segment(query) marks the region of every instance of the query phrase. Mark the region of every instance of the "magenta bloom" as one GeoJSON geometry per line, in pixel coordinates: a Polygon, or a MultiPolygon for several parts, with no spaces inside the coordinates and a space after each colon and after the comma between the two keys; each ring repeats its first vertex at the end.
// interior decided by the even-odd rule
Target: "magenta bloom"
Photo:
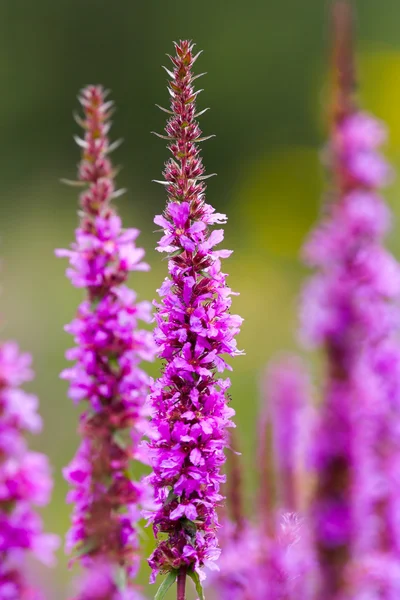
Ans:
{"type": "Polygon", "coordinates": [[[226,274],[221,272],[221,259],[231,255],[228,251],[214,249],[223,239],[223,229],[211,229],[216,224],[225,223],[226,216],[215,212],[205,201],[204,169],[197,144],[203,140],[196,118],[196,93],[193,87],[192,67],[197,57],[193,55],[193,45],[186,41],[177,43],[169,87],[171,98],[171,116],[166,125],[166,131],[173,157],[167,162],[164,173],[168,201],[164,214],[154,219],[164,232],[157,249],[169,254],[169,276],[159,290],[161,301],[157,306],[155,338],[159,349],[159,355],[165,362],[162,375],[153,385],[151,395],[152,419],[154,438],[150,443],[153,471],[150,480],[154,487],[159,509],[150,518],[156,535],[162,537],[149,560],[153,571],[152,582],[157,573],[178,570],[200,573],[201,566],[217,560],[219,553],[216,531],[218,526],[216,507],[224,501],[219,488],[224,479],[220,469],[225,461],[224,449],[227,444],[227,428],[234,426],[230,420],[235,412],[228,406],[227,393],[231,381],[220,376],[228,366],[221,355],[233,356],[242,353],[237,350],[235,338],[242,322],[241,318],[230,313],[232,291],[226,284],[226,274]]]}
{"type": "Polygon", "coordinates": [[[220,536],[222,552],[218,563],[219,571],[209,575],[207,582],[211,586],[207,590],[207,597],[217,600],[289,600],[308,599],[310,595],[304,595],[308,556],[305,544],[307,534],[303,521],[294,513],[284,513],[276,519],[276,530],[272,538],[268,537],[262,529],[255,524],[246,523],[238,534],[234,525],[225,520],[222,524],[220,536]]]}
{"type": "Polygon", "coordinates": [[[33,506],[44,506],[49,502],[52,486],[50,467],[46,456],[35,452],[29,451],[24,437],[25,433],[38,434],[41,429],[42,423],[37,411],[38,399],[20,389],[21,384],[32,379],[31,358],[28,354],[21,354],[15,342],[7,342],[0,345],[0,598],[6,600],[40,600],[42,597],[40,593],[32,589],[26,579],[25,564],[26,557],[30,554],[49,565],[54,563],[53,553],[60,543],[56,535],[43,533],[43,527],[41,519],[33,506]]]}
{"type": "MultiPolygon", "coordinates": [[[[74,336],[76,346],[67,352],[67,358],[75,362],[74,366],[64,371],[61,376],[71,382],[69,396],[76,402],[85,402],[86,408],[80,420],[81,447],[64,474],[72,489],[67,499],[74,504],[73,523],[67,539],[67,550],[76,552],[81,563],[90,570],[99,561],[114,573],[115,581],[120,581],[121,593],[126,593],[137,570],[139,559],[136,523],[145,491],[141,482],[131,480],[129,473],[131,459],[137,456],[139,443],[147,425],[143,406],[148,389],[149,378],[139,366],[142,360],[152,360],[154,355],[151,333],[138,329],[138,321],[150,322],[150,304],[136,302],[136,294],[124,285],[130,272],[149,268],[142,260],[145,252],[134,244],[139,232],[135,229],[123,229],[120,218],[112,205],[112,199],[120,193],[114,189],[113,169],[108,156],[112,149],[107,136],[112,103],[105,101],[105,93],[101,87],[89,86],[83,90],[80,100],[85,114],[81,122],[86,137],[77,140],[83,151],[78,177],[86,188],[80,197],[81,219],[71,250],[59,250],[56,255],[69,257],[70,266],[67,273],[74,286],[86,289],[87,299],[80,305],[76,319],[65,329],[74,336]]],[[[82,590],[79,600],[87,598],[87,590],[82,590]]],[[[125,596],[106,596],[115,600],[125,596]]]]}
{"type": "Polygon", "coordinates": [[[400,347],[397,341],[400,315],[393,302],[400,294],[400,267],[382,244],[390,222],[389,212],[378,190],[391,180],[391,170],[378,151],[387,136],[382,123],[357,109],[342,81],[340,81],[341,101],[335,117],[328,153],[334,190],[321,223],[311,235],[304,249],[306,263],[319,269],[304,290],[302,313],[303,335],[308,342],[325,350],[327,364],[324,397],[313,449],[313,461],[319,479],[312,509],[316,545],[321,571],[321,583],[318,598],[335,599],[356,598],[350,591],[355,586],[360,598],[374,597],[372,583],[379,581],[379,593],[384,591],[384,598],[400,597],[399,578],[392,577],[394,558],[399,559],[400,522],[399,485],[400,464],[399,421],[399,385],[400,347]],[[386,582],[370,573],[371,566],[384,563],[383,556],[387,559],[386,582]],[[362,579],[366,582],[365,589],[360,588],[362,579]]]}
{"type": "Polygon", "coordinates": [[[331,589],[334,599],[341,589],[346,565],[379,548],[386,552],[398,551],[399,530],[398,517],[400,506],[398,493],[400,449],[398,440],[399,424],[399,384],[400,348],[394,338],[400,322],[398,313],[391,302],[400,294],[400,269],[393,257],[383,248],[382,239],[389,226],[389,214],[383,200],[361,174],[357,175],[353,168],[361,155],[365,155],[381,174],[374,182],[374,186],[387,184],[389,170],[375,150],[384,137],[384,127],[366,114],[356,112],[341,119],[337,125],[331,145],[331,153],[335,158],[341,182],[337,200],[329,206],[329,213],[310,238],[305,250],[306,261],[320,269],[306,288],[303,299],[303,329],[309,341],[323,345],[328,355],[328,378],[314,453],[315,466],[319,475],[319,483],[313,513],[325,589],[331,589]]]}
{"type": "Polygon", "coordinates": [[[259,488],[260,499],[258,509],[253,511],[257,519],[245,519],[238,508],[242,494],[240,483],[242,478],[236,473],[240,468],[236,458],[227,480],[237,484],[228,486],[227,496],[233,522],[224,516],[220,537],[222,553],[218,564],[220,571],[211,574],[207,582],[211,588],[211,595],[219,600],[297,600],[301,598],[310,598],[311,578],[314,565],[311,549],[308,521],[301,516],[302,503],[299,485],[305,448],[304,433],[309,430],[310,422],[307,406],[310,398],[310,387],[306,372],[298,359],[294,357],[287,357],[282,360],[272,363],[267,370],[262,392],[261,414],[259,420],[259,445],[257,462],[260,472],[259,488]],[[271,470],[269,437],[267,431],[272,434],[272,450],[274,469],[271,470]],[[213,589],[218,593],[213,596],[213,589]]]}

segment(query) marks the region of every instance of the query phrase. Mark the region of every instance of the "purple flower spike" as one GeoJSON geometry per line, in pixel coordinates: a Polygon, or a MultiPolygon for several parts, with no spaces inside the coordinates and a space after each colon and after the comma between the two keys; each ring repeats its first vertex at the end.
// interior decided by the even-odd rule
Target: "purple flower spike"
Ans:
{"type": "MultiPolygon", "coordinates": [[[[223,229],[211,229],[214,224],[226,223],[226,216],[215,212],[205,201],[205,175],[197,144],[204,140],[196,119],[196,99],[198,92],[194,92],[192,68],[197,58],[193,53],[193,46],[188,40],[175,44],[176,56],[172,58],[173,70],[170,74],[171,115],[165,129],[173,157],[167,162],[164,173],[168,202],[164,214],[154,219],[164,232],[157,249],[169,255],[169,276],[160,288],[161,303],[157,305],[155,338],[159,348],[159,355],[165,362],[162,376],[154,383],[151,394],[152,418],[154,437],[149,444],[153,469],[150,480],[154,487],[159,510],[150,517],[156,536],[163,536],[148,562],[153,569],[152,582],[158,573],[187,573],[196,579],[202,577],[201,566],[214,564],[220,553],[216,535],[218,525],[216,508],[224,500],[219,490],[224,478],[220,469],[225,461],[224,450],[227,444],[227,428],[233,426],[231,419],[235,412],[227,404],[227,391],[231,382],[217,375],[228,367],[221,355],[238,356],[235,338],[242,322],[241,318],[230,313],[232,291],[226,284],[226,274],[221,272],[221,259],[230,255],[230,251],[214,249],[223,239],[223,229]]],[[[178,577],[178,597],[183,598],[184,579],[178,577]]]]}
{"type": "MultiPolygon", "coordinates": [[[[118,593],[98,597],[116,600],[128,598],[132,578],[136,575],[139,559],[136,523],[140,515],[139,508],[144,499],[145,488],[141,482],[132,481],[129,472],[131,460],[139,455],[138,445],[147,427],[144,405],[150,379],[139,366],[142,360],[153,360],[154,346],[151,333],[138,329],[138,321],[150,322],[152,309],[148,303],[136,303],[136,294],[124,285],[130,272],[148,269],[143,261],[144,251],[136,247],[135,242],[139,232],[135,229],[123,229],[120,218],[112,205],[112,199],[120,194],[114,187],[114,171],[109,158],[113,146],[107,138],[113,102],[105,101],[106,94],[101,87],[89,86],[83,90],[80,99],[84,115],[79,121],[85,132],[84,139],[76,139],[83,150],[78,179],[87,188],[80,196],[81,220],[71,250],[59,250],[56,255],[69,257],[70,268],[66,271],[74,286],[87,289],[87,299],[80,305],[76,319],[65,329],[74,336],[76,346],[67,352],[67,358],[75,362],[74,366],[65,370],[61,376],[70,382],[69,395],[74,402],[85,402],[86,409],[81,418],[79,430],[82,437],[82,443],[74,459],[63,473],[72,487],[67,500],[74,504],[73,523],[67,539],[67,549],[76,553],[82,565],[93,572],[99,561],[114,580],[118,593]]],[[[83,600],[89,597],[84,582],[81,592],[75,599],[83,600]]]]}
{"type": "Polygon", "coordinates": [[[399,473],[400,457],[400,386],[399,312],[394,302],[400,295],[400,267],[382,244],[391,218],[378,189],[388,184],[390,170],[378,150],[387,135],[383,124],[358,109],[353,99],[349,47],[351,12],[350,3],[339,1],[336,5],[336,69],[338,76],[337,102],[328,154],[333,184],[333,191],[322,222],[311,235],[303,251],[307,262],[318,270],[305,289],[302,310],[303,334],[309,343],[321,346],[326,354],[326,382],[318,429],[315,436],[313,458],[318,480],[311,515],[314,521],[314,532],[321,577],[317,598],[344,600],[359,598],[400,598],[400,578],[393,576],[393,564],[399,561],[400,519],[399,473]],[[372,570],[381,569],[378,577],[372,570]]]}
{"type": "Polygon", "coordinates": [[[27,354],[21,354],[17,346],[13,341],[0,344],[0,599],[9,600],[42,600],[42,595],[30,587],[26,579],[25,568],[25,557],[30,553],[44,563],[50,565],[54,563],[53,553],[59,544],[58,536],[43,533],[42,521],[33,506],[45,506],[49,501],[52,485],[50,467],[46,456],[28,450],[24,437],[25,433],[39,434],[42,425],[41,420],[37,413],[38,399],[20,389],[21,384],[34,378],[30,367],[31,357],[27,354]]]}

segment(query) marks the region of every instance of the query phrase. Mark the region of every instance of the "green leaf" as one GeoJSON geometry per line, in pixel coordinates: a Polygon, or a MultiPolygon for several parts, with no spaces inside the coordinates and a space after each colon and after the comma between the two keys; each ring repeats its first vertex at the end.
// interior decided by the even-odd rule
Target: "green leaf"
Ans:
{"type": "Polygon", "coordinates": [[[180,255],[186,250],[183,248],[179,248],[179,249],[169,254],[169,258],[172,258],[180,255]]]}
{"type": "Polygon", "coordinates": [[[92,300],[91,304],[91,308],[92,312],[95,312],[99,304],[100,304],[101,298],[96,298],[92,300]]]}
{"type": "Polygon", "coordinates": [[[98,542],[94,538],[90,538],[76,546],[74,554],[75,557],[78,558],[89,554],[98,547],[98,542]]]}
{"type": "Polygon", "coordinates": [[[174,493],[173,489],[172,488],[169,492],[168,496],[164,502],[164,507],[168,506],[171,503],[179,497],[174,493]]]}
{"type": "Polygon", "coordinates": [[[126,429],[122,429],[124,430],[118,430],[113,433],[112,438],[116,445],[120,447],[122,450],[126,450],[132,443],[131,434],[130,435],[130,430],[126,429]]]}
{"type": "Polygon", "coordinates": [[[178,572],[177,570],[171,570],[160,586],[154,598],[154,600],[163,600],[167,592],[172,585],[173,585],[177,578],[178,572]]]}
{"type": "Polygon", "coordinates": [[[118,568],[115,574],[114,580],[117,587],[119,591],[123,592],[127,587],[127,575],[125,569],[121,568],[118,568]]]}
{"type": "Polygon", "coordinates": [[[205,600],[205,597],[202,585],[198,573],[195,571],[188,571],[188,575],[193,581],[195,585],[196,591],[199,597],[199,600],[205,600]]]}
{"type": "Polygon", "coordinates": [[[194,522],[185,517],[180,519],[180,521],[185,531],[192,539],[195,538],[197,530],[197,526],[195,522],[194,522]]]}
{"type": "Polygon", "coordinates": [[[139,537],[141,540],[146,541],[150,539],[148,534],[147,533],[144,528],[137,523],[135,526],[135,528],[139,537]]]}
{"type": "Polygon", "coordinates": [[[120,367],[118,359],[116,356],[110,356],[109,355],[108,360],[109,365],[113,371],[114,372],[118,372],[120,367]]]}
{"type": "Polygon", "coordinates": [[[84,181],[74,180],[65,179],[63,178],[59,180],[61,181],[60,182],[66,185],[73,187],[86,187],[87,185],[88,184],[84,181]]]}

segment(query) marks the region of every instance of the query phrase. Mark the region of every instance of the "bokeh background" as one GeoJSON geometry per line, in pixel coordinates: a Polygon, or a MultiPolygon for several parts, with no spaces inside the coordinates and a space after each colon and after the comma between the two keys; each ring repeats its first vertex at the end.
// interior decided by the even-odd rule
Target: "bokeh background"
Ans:
{"type": "MultiPolygon", "coordinates": [[[[60,177],[74,178],[79,154],[71,136],[79,131],[72,118],[78,90],[87,83],[101,83],[110,88],[118,109],[112,136],[126,140],[114,157],[123,167],[118,182],[130,192],[118,201],[126,225],[140,227],[152,273],[135,275],[131,281],[141,298],[152,299],[166,272],[166,264],[154,250],[157,239],[152,216],[162,211],[165,200],[164,189],[150,182],[159,175],[168,154],[162,141],[150,135],[151,130],[162,131],[165,116],[153,104],[167,104],[166,75],[160,67],[175,38],[192,38],[204,52],[196,67],[209,74],[199,82],[206,90],[199,96],[199,108],[212,106],[201,122],[205,134],[215,133],[217,137],[203,145],[205,163],[209,171],[220,175],[209,182],[208,200],[220,211],[229,213],[225,244],[235,252],[226,264],[232,287],[240,292],[233,308],[246,319],[239,342],[247,356],[235,359],[232,394],[246,475],[246,502],[250,507],[256,484],[254,450],[260,376],[268,360],[279,351],[296,349],[296,299],[306,272],[298,259],[302,240],[318,215],[323,189],[323,174],[317,158],[325,137],[327,112],[328,2],[289,0],[206,0],[187,2],[180,0],[0,0],[0,250],[2,257],[0,306],[3,338],[16,338],[24,349],[32,351],[37,378],[29,387],[39,395],[45,426],[42,437],[32,440],[33,446],[49,454],[54,466],[55,486],[52,504],[44,513],[47,529],[63,535],[69,525],[69,506],[65,504],[66,487],[60,471],[76,451],[78,411],[66,397],[66,384],[57,377],[65,365],[64,353],[71,341],[62,328],[73,316],[81,296],[64,276],[66,264],[54,257],[54,248],[69,245],[76,225],[77,190],[60,185],[60,177]]],[[[400,165],[400,7],[398,0],[360,0],[358,8],[358,57],[360,93],[364,106],[388,122],[391,134],[386,154],[398,169],[400,165]]],[[[45,581],[48,599],[66,600],[71,578],[62,550],[57,567],[49,572],[34,566],[34,574],[45,581]]],[[[400,215],[400,180],[387,193],[396,218],[400,215]]],[[[389,243],[400,258],[400,236],[394,232],[389,243]]],[[[146,588],[149,572],[145,564],[140,578],[146,588]]],[[[147,548],[152,548],[151,532],[147,532],[147,548]]]]}

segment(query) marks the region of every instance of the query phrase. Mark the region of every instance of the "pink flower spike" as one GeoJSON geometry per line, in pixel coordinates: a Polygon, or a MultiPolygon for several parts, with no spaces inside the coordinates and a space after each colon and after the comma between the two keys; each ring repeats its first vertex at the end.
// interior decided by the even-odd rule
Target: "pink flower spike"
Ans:
{"type": "Polygon", "coordinates": [[[153,571],[152,582],[158,573],[178,574],[178,598],[183,599],[186,574],[200,581],[203,577],[202,567],[216,560],[219,555],[217,535],[218,522],[216,510],[223,500],[219,490],[224,477],[220,470],[225,461],[224,450],[228,443],[227,433],[234,411],[228,407],[228,381],[219,378],[217,374],[231,368],[220,355],[239,356],[235,339],[242,321],[239,317],[230,314],[232,292],[226,283],[227,275],[221,272],[221,258],[228,254],[213,250],[223,239],[223,229],[213,230],[214,224],[225,222],[226,217],[216,213],[205,201],[204,169],[197,144],[204,139],[196,119],[196,93],[193,86],[194,45],[187,40],[175,44],[176,54],[172,59],[173,68],[168,88],[171,98],[171,115],[165,129],[173,157],[166,164],[164,175],[168,200],[163,216],[156,216],[155,223],[162,227],[164,234],[158,244],[158,250],[168,254],[169,277],[159,289],[161,300],[157,305],[155,338],[159,349],[158,356],[166,362],[162,375],[153,384],[150,398],[154,433],[149,444],[153,470],[150,480],[154,487],[157,512],[150,519],[156,537],[163,536],[148,561],[153,571]]]}
{"type": "Polygon", "coordinates": [[[325,351],[325,384],[312,446],[312,461],[316,479],[316,487],[310,512],[315,548],[320,570],[315,599],[340,600],[359,598],[400,598],[400,578],[393,575],[393,565],[400,562],[400,496],[399,492],[400,432],[400,334],[400,265],[384,247],[384,239],[390,224],[390,213],[380,195],[380,188],[386,185],[391,171],[378,149],[386,137],[383,125],[359,109],[354,97],[353,56],[351,50],[351,2],[334,2],[336,98],[329,148],[329,169],[331,184],[323,218],[310,237],[304,252],[307,262],[318,269],[303,291],[301,315],[303,339],[325,351]],[[382,569],[378,577],[368,570],[382,569]]]}
{"type": "Polygon", "coordinates": [[[85,139],[77,141],[83,151],[77,179],[87,185],[80,197],[80,222],[76,232],[76,240],[69,251],[57,251],[57,256],[68,256],[70,265],[67,274],[75,287],[86,288],[86,299],[79,307],[77,316],[66,329],[74,336],[75,347],[67,353],[67,358],[75,362],[74,366],[63,371],[61,376],[70,382],[69,396],[75,403],[84,403],[85,409],[80,419],[79,432],[83,440],[75,457],[63,474],[72,487],[67,499],[74,504],[71,529],[67,538],[67,548],[88,572],[82,580],[75,600],[125,600],[137,598],[134,581],[139,565],[139,540],[137,528],[141,508],[147,501],[147,489],[144,482],[132,481],[129,472],[130,464],[141,457],[140,444],[147,427],[147,412],[144,406],[150,379],[140,366],[142,361],[154,360],[154,344],[150,332],[139,328],[139,321],[151,322],[150,304],[136,302],[136,294],[125,285],[130,272],[148,270],[148,265],[143,261],[144,250],[135,245],[138,229],[124,229],[111,201],[120,193],[115,191],[114,170],[109,157],[112,146],[108,138],[111,103],[105,101],[106,93],[101,86],[88,86],[81,93],[80,99],[84,115],[81,121],[85,139]]]}

